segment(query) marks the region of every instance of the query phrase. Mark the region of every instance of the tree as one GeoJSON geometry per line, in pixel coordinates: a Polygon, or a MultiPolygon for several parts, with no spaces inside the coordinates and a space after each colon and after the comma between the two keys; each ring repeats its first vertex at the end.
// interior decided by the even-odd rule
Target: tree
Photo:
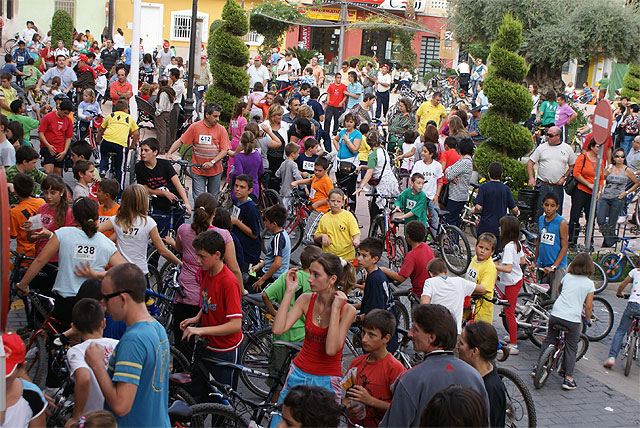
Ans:
{"type": "Polygon", "coordinates": [[[71,51],[73,44],[73,37],[74,27],[73,20],[70,14],[63,10],[56,10],[52,17],[51,29],[52,35],[51,33],[52,46],[57,46],[57,41],[62,40],[65,47],[71,51]]]}
{"type": "Polygon", "coordinates": [[[271,16],[290,22],[301,22],[303,17],[296,7],[280,1],[269,1],[260,4],[252,9],[250,17],[250,25],[252,30],[262,35],[264,38],[262,45],[259,49],[259,53],[264,56],[269,56],[272,48],[280,45],[280,41],[284,35],[291,27],[289,23],[270,18],[271,16]]]}
{"type": "Polygon", "coordinates": [[[640,102],[640,65],[634,64],[629,64],[627,73],[623,76],[623,84],[624,86],[621,90],[620,95],[624,97],[625,96],[631,99],[632,102],[640,102]]]}
{"type": "Polygon", "coordinates": [[[614,57],[620,62],[640,62],[640,13],[637,8],[625,7],[621,2],[597,0],[569,0],[564,2],[555,0],[450,0],[449,22],[452,26],[457,40],[461,43],[475,42],[487,46],[497,39],[497,30],[501,23],[501,18],[505,12],[509,12],[523,24],[523,41],[520,51],[530,65],[530,70],[526,80],[536,82],[543,92],[548,89],[565,89],[560,76],[562,64],[571,59],[583,60],[596,53],[614,57]]]}
{"type": "Polygon", "coordinates": [[[516,53],[522,41],[522,24],[508,13],[503,16],[503,24],[499,27],[497,40],[491,45],[488,72],[482,88],[492,106],[482,117],[479,124],[480,134],[491,139],[479,146],[475,156],[476,166],[480,172],[486,173],[490,162],[497,161],[503,165],[504,171],[503,177],[509,181],[512,191],[521,188],[526,181],[526,168],[516,159],[525,155],[531,150],[532,140],[530,132],[520,124],[528,118],[533,107],[531,97],[527,90],[521,83],[529,71],[524,58],[516,53]]]}
{"type": "Polygon", "coordinates": [[[248,21],[243,10],[235,0],[227,0],[222,13],[222,21],[216,21],[211,25],[208,46],[211,72],[215,83],[207,90],[206,97],[207,102],[214,102],[222,107],[221,121],[229,121],[233,107],[249,90],[249,77],[243,68],[249,60],[249,52],[241,37],[248,33],[248,21]]]}

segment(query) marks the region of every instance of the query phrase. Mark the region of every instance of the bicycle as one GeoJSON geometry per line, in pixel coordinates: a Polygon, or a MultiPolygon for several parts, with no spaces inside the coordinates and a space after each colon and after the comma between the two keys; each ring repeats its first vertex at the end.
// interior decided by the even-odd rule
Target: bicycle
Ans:
{"type": "MultiPolygon", "coordinates": [[[[626,358],[624,372],[625,376],[629,376],[631,369],[633,360],[638,360],[640,357],[640,316],[636,315],[634,317],[623,341],[623,352],[622,357],[626,358]]],[[[625,300],[630,298],[630,294],[625,294],[624,296],[625,300]]]]}
{"type": "Polygon", "coordinates": [[[468,313],[462,321],[462,326],[463,330],[467,324],[475,321],[476,309],[478,305],[478,300],[482,300],[488,302],[492,304],[501,306],[505,307],[509,307],[512,305],[507,301],[499,298],[495,296],[489,298],[483,295],[471,295],[470,298],[470,308],[468,313]]]}
{"type": "Polygon", "coordinates": [[[371,197],[370,204],[375,204],[378,197],[385,200],[385,206],[382,213],[377,215],[372,221],[368,236],[381,239],[384,243],[386,252],[389,260],[389,267],[399,272],[408,251],[408,245],[404,237],[399,232],[399,225],[404,223],[404,219],[392,218],[393,203],[397,197],[378,194],[374,188],[374,192],[364,195],[371,197]]]}
{"type": "Polygon", "coordinates": [[[429,244],[433,249],[439,252],[445,263],[449,271],[460,276],[464,274],[471,261],[471,251],[469,242],[466,236],[462,230],[456,226],[447,224],[445,220],[448,211],[435,208],[439,218],[439,225],[435,236],[433,236],[433,227],[430,210],[427,210],[429,221],[428,233],[432,238],[429,244]]]}
{"type": "MultiPolygon", "coordinates": [[[[542,388],[546,382],[550,373],[559,367],[561,368],[565,352],[565,335],[570,331],[561,325],[552,326],[552,328],[556,335],[556,341],[545,350],[538,360],[534,375],[534,385],[536,389],[542,388]]],[[[576,362],[580,360],[587,352],[589,345],[589,339],[581,332],[576,355],[576,362]]],[[[562,369],[559,369],[559,374],[562,375],[562,369]]]]}
{"type": "Polygon", "coordinates": [[[572,141],[568,144],[576,154],[581,154],[583,150],[583,145],[585,138],[582,134],[578,133],[576,133],[571,140],[572,141]]]}
{"type": "Polygon", "coordinates": [[[638,266],[632,261],[631,255],[637,259],[640,255],[630,248],[629,245],[631,239],[627,237],[616,238],[622,242],[622,246],[620,250],[617,254],[611,253],[604,256],[601,260],[599,264],[601,266],[605,273],[606,278],[610,281],[617,281],[621,276],[625,269],[627,261],[634,269],[638,266]]]}
{"type": "Polygon", "coordinates": [[[5,55],[6,54],[10,54],[13,56],[14,52],[17,50],[18,46],[18,42],[20,39],[20,35],[19,33],[15,33],[12,37],[7,39],[4,44],[3,47],[5,55]]]}
{"type": "Polygon", "coordinates": [[[198,168],[198,169],[202,168],[202,164],[195,164],[183,159],[179,159],[175,160],[171,159],[168,161],[173,165],[178,165],[179,167],[178,175],[180,182],[185,189],[188,196],[188,188],[186,185],[186,177],[192,178],[191,168],[198,168]]]}
{"type": "Polygon", "coordinates": [[[100,143],[97,139],[98,130],[101,126],[103,122],[104,118],[101,113],[95,113],[88,110],[87,114],[92,116],[92,117],[88,131],[84,139],[91,146],[95,162],[99,163],[100,159],[100,151],[99,147],[100,143]]]}
{"type": "Polygon", "coordinates": [[[464,231],[469,231],[474,238],[477,238],[477,227],[479,223],[480,217],[478,214],[472,213],[471,209],[472,210],[475,205],[475,199],[477,192],[479,188],[479,184],[473,183],[469,183],[472,187],[469,192],[469,198],[467,204],[463,207],[463,211],[461,215],[460,225],[461,223],[460,229],[464,231]]]}
{"type": "MultiPolygon", "coordinates": [[[[307,219],[311,212],[311,203],[305,191],[298,189],[293,189],[292,193],[293,197],[291,209],[292,211],[285,222],[284,229],[289,236],[292,253],[298,248],[302,242],[307,219]]],[[[272,234],[264,227],[261,231],[262,249],[266,252],[267,246],[272,234]]]]}

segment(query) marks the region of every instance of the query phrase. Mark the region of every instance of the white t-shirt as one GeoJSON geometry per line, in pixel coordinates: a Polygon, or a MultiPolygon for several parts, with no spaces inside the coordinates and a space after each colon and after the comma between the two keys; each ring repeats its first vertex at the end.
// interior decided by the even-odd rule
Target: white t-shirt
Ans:
{"type": "Polygon", "coordinates": [[[263,64],[257,69],[254,64],[248,68],[247,72],[250,77],[250,88],[253,88],[254,84],[257,82],[263,83],[264,80],[270,80],[270,75],[269,70],[263,64]]]}
{"type": "Polygon", "coordinates": [[[5,414],[4,421],[1,427],[22,428],[27,428],[32,421],[40,416],[45,410],[47,406],[47,402],[41,390],[34,384],[23,379],[19,378],[15,380],[22,383],[23,391],[17,402],[7,408],[5,414]]]}
{"type": "Polygon", "coordinates": [[[463,62],[458,65],[457,70],[460,74],[469,74],[470,72],[470,67],[468,63],[467,62],[463,62]]]}
{"type": "Polygon", "coordinates": [[[299,61],[296,57],[292,57],[291,61],[290,62],[292,66],[292,68],[297,74],[301,68],[301,65],[299,61]]]}
{"type": "Polygon", "coordinates": [[[630,295],[629,302],[632,302],[640,304],[640,271],[637,267],[629,272],[629,277],[632,278],[632,286],[630,295]]]}
{"type": "MultiPolygon", "coordinates": [[[[283,58],[281,59],[280,59],[277,65],[277,70],[281,71],[285,71],[288,69],[290,62],[288,62],[283,58]]],[[[286,74],[278,74],[276,78],[277,81],[284,81],[288,82],[289,80],[289,74],[284,73],[286,74]]],[[[293,70],[293,65],[292,68],[293,70]]]]}
{"type": "MultiPolygon", "coordinates": [[[[402,161],[401,168],[405,170],[410,171],[413,167],[414,163],[413,160],[413,156],[411,156],[407,158],[403,158],[402,161]]],[[[411,143],[403,142],[402,148],[403,154],[405,154],[409,153],[412,149],[415,149],[415,143],[411,143]]]]}
{"type": "Polygon", "coordinates": [[[500,263],[502,265],[512,264],[512,269],[510,273],[498,272],[497,285],[504,287],[514,285],[520,281],[523,277],[523,273],[519,262],[524,255],[522,249],[518,253],[516,244],[514,242],[510,242],[505,245],[500,263]]]}
{"type": "Polygon", "coordinates": [[[379,84],[377,86],[377,91],[380,92],[385,92],[389,91],[392,80],[391,74],[387,73],[386,75],[381,74],[383,73],[378,73],[378,83],[385,83],[389,85],[390,86],[383,86],[379,84]]]}
{"type": "Polygon", "coordinates": [[[115,49],[120,49],[120,48],[124,49],[126,44],[124,36],[119,34],[120,33],[116,33],[113,38],[114,46],[115,49]]]}
{"type": "Polygon", "coordinates": [[[529,159],[538,165],[537,178],[543,181],[554,184],[558,182],[562,176],[566,173],[570,165],[574,165],[576,160],[576,155],[569,145],[564,143],[552,146],[547,143],[539,145],[535,150],[529,159]]]}
{"type": "Polygon", "coordinates": [[[476,284],[461,277],[447,277],[438,276],[427,279],[425,282],[422,296],[431,296],[431,304],[439,304],[444,306],[449,310],[456,321],[459,335],[462,329],[461,327],[464,301],[465,297],[472,295],[476,287],[476,284]]]}
{"type": "Polygon", "coordinates": [[[8,167],[16,165],[15,149],[11,143],[7,140],[3,141],[5,142],[0,143],[0,165],[3,166],[8,167]]]}
{"type": "Polygon", "coordinates": [[[70,348],[67,353],[67,357],[70,369],[70,374],[73,376],[77,369],[86,368],[90,374],[90,388],[88,398],[83,413],[95,410],[102,410],[104,406],[104,397],[94,374],[91,369],[85,361],[85,352],[91,343],[96,343],[100,345],[104,348],[104,363],[106,368],[114,348],[117,344],[118,340],[107,338],[101,338],[97,339],[90,339],[83,342],[70,348]]]}
{"type": "Polygon", "coordinates": [[[568,273],[561,279],[562,289],[552,308],[551,313],[552,316],[574,323],[580,323],[583,305],[588,294],[595,291],[594,281],[585,276],[568,273]]]}
{"type": "Polygon", "coordinates": [[[444,176],[441,165],[438,161],[433,161],[428,165],[425,164],[423,160],[419,160],[414,166],[411,172],[412,176],[415,173],[421,173],[425,178],[424,186],[422,190],[430,201],[435,197],[437,191],[437,180],[444,176]]]}
{"type": "Polygon", "coordinates": [[[110,220],[116,233],[117,245],[120,252],[125,260],[136,265],[141,268],[144,274],[148,274],[147,255],[147,249],[151,230],[157,227],[155,220],[147,215],[145,218],[138,217],[133,223],[132,230],[125,233],[120,226],[117,225],[115,218],[110,220]]]}

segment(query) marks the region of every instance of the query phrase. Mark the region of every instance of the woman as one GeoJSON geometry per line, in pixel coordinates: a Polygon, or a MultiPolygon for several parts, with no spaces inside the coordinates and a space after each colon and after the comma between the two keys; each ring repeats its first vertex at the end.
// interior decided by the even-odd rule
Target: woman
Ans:
{"type": "Polygon", "coordinates": [[[536,83],[530,83],[528,89],[532,99],[533,106],[530,117],[525,124],[530,131],[532,131],[535,124],[538,105],[540,101],[540,97],[536,83]]]}
{"type": "MultiPolygon", "coordinates": [[[[576,244],[580,228],[579,222],[582,212],[588,213],[591,201],[594,185],[597,160],[598,146],[595,140],[592,140],[588,147],[588,151],[579,155],[576,160],[573,169],[573,175],[579,183],[571,198],[571,207],[569,225],[569,244],[576,244]]],[[[599,200],[602,193],[602,185],[604,181],[604,162],[601,169],[599,188],[597,199],[599,200]]]]}
{"type": "MultiPolygon", "coordinates": [[[[323,133],[322,128],[319,122],[314,119],[314,113],[312,107],[306,104],[302,104],[298,110],[297,120],[303,119],[307,119],[311,124],[312,134],[319,143],[322,139],[323,133]]],[[[304,143],[298,142],[301,146],[301,150],[304,151],[303,149],[304,143]]],[[[290,136],[291,142],[295,141],[290,136]]],[[[327,136],[327,140],[329,139],[327,136]]]]}
{"type": "Polygon", "coordinates": [[[314,131],[310,121],[308,118],[297,117],[292,126],[289,130],[288,134],[289,142],[297,143],[300,147],[300,152],[303,153],[304,151],[304,142],[309,138],[314,137],[314,131]]]}
{"type": "Polygon", "coordinates": [[[486,322],[478,321],[467,324],[459,338],[456,348],[461,359],[476,369],[483,378],[489,401],[490,408],[489,417],[489,427],[504,427],[506,412],[506,390],[493,362],[496,357],[499,344],[498,337],[495,328],[486,322]]]}
{"type": "Polygon", "coordinates": [[[457,142],[459,143],[464,139],[470,138],[469,132],[467,130],[460,116],[456,114],[451,117],[449,121],[449,136],[456,138],[457,142]]]}
{"type": "Polygon", "coordinates": [[[123,31],[121,28],[117,28],[116,33],[113,38],[114,47],[117,51],[119,56],[122,56],[126,46],[126,44],[123,31]]]}
{"type": "Polygon", "coordinates": [[[610,247],[615,245],[616,241],[616,234],[615,229],[618,218],[624,206],[626,196],[636,190],[640,184],[637,177],[631,169],[625,165],[625,156],[624,149],[619,148],[614,151],[612,161],[604,172],[606,183],[598,202],[597,213],[598,224],[601,232],[604,238],[602,247],[610,247]],[[632,180],[633,186],[627,190],[625,190],[628,180],[632,180]]]}
{"type": "Polygon", "coordinates": [[[43,45],[41,41],[41,36],[37,33],[35,33],[32,38],[32,41],[28,43],[26,47],[30,52],[30,53],[35,62],[36,61],[40,58],[40,52],[43,47],[43,45]]]}
{"type": "Polygon", "coordinates": [[[356,205],[355,196],[357,178],[356,174],[349,175],[354,172],[358,165],[357,156],[360,145],[362,141],[362,134],[356,128],[357,124],[357,120],[352,113],[347,113],[344,117],[344,128],[333,139],[333,148],[338,151],[335,162],[335,169],[336,179],[339,185],[345,185],[349,200],[349,205],[351,212],[355,212],[356,205]]]}
{"type": "Polygon", "coordinates": [[[448,198],[446,209],[449,213],[445,217],[447,223],[451,225],[460,226],[460,214],[469,197],[468,189],[473,169],[473,162],[472,157],[474,150],[474,144],[472,140],[467,138],[460,141],[460,159],[445,171],[446,178],[449,183],[448,198]]]}
{"type": "Polygon", "coordinates": [[[277,171],[284,160],[284,147],[288,141],[288,137],[287,133],[290,125],[283,121],[282,120],[284,110],[280,105],[274,104],[269,108],[266,120],[260,124],[260,128],[265,132],[266,132],[271,139],[276,142],[277,147],[273,147],[270,143],[267,153],[267,160],[269,169],[274,172],[277,171]]]}
{"type": "MultiPolygon", "coordinates": [[[[286,274],[286,290],[275,318],[272,330],[274,334],[282,334],[289,330],[298,319],[305,315],[305,326],[306,334],[301,351],[293,361],[283,389],[279,395],[278,404],[282,403],[288,392],[294,387],[302,384],[320,386],[334,393],[335,402],[341,403],[340,379],[342,375],[341,358],[347,332],[350,326],[355,319],[356,311],[354,307],[347,303],[347,295],[355,282],[355,268],[350,264],[331,253],[324,253],[318,259],[311,263],[309,283],[312,293],[305,293],[296,298],[292,305],[298,286],[297,269],[291,269],[286,274]]],[[[279,417],[274,417],[271,422],[271,427],[275,427],[279,422],[279,417]]]]}
{"type": "Polygon", "coordinates": [[[398,102],[398,111],[394,117],[389,121],[389,141],[388,150],[394,152],[397,146],[402,144],[404,140],[403,136],[405,131],[416,128],[416,118],[413,112],[413,106],[411,101],[405,97],[401,97],[398,102]]]}
{"type": "Polygon", "coordinates": [[[637,104],[633,104],[628,108],[626,109],[621,125],[624,129],[625,133],[624,138],[621,143],[621,147],[625,150],[625,154],[628,154],[632,147],[632,142],[637,135],[638,137],[640,130],[640,113],[639,115],[640,108],[637,104]]]}
{"type": "Polygon", "coordinates": [[[51,41],[47,41],[44,46],[40,53],[40,57],[41,57],[44,63],[44,67],[41,66],[41,71],[45,71],[55,66],[55,61],[54,50],[51,46],[51,41]]]}
{"type": "Polygon", "coordinates": [[[147,53],[148,54],[144,54],[142,62],[140,64],[140,70],[146,74],[145,79],[146,83],[153,84],[155,69],[156,67],[151,54],[147,53]]]}
{"type": "Polygon", "coordinates": [[[540,105],[539,110],[541,117],[541,127],[548,128],[555,125],[555,114],[558,106],[556,100],[556,93],[552,90],[547,92],[545,99],[540,105]]]}

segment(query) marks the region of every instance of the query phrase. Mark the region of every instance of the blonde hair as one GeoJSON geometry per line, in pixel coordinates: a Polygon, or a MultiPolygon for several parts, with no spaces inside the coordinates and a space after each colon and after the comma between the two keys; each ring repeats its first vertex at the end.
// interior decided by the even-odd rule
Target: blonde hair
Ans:
{"type": "Polygon", "coordinates": [[[267,121],[271,122],[273,116],[280,115],[284,114],[284,110],[281,106],[277,104],[273,104],[269,109],[267,115],[267,121]]]}
{"type": "Polygon", "coordinates": [[[298,112],[297,114],[299,118],[303,118],[310,119],[314,117],[314,113],[312,108],[309,105],[305,104],[299,107],[298,112]]]}
{"type": "Polygon", "coordinates": [[[89,88],[86,89],[82,91],[83,95],[83,96],[88,95],[90,96],[91,102],[92,104],[95,103],[96,98],[93,90],[89,88]]]}
{"type": "Polygon", "coordinates": [[[137,184],[133,184],[124,189],[121,202],[120,207],[115,217],[115,223],[125,232],[131,231],[134,221],[138,218],[143,218],[146,225],[148,209],[148,199],[149,195],[144,186],[137,184]]]}
{"type": "Polygon", "coordinates": [[[462,119],[456,115],[453,115],[449,120],[449,127],[451,136],[460,136],[464,137],[469,135],[463,125],[462,119]]]}
{"type": "Polygon", "coordinates": [[[142,95],[151,95],[152,91],[152,86],[148,83],[144,83],[140,86],[139,91],[139,93],[142,95]]]}

